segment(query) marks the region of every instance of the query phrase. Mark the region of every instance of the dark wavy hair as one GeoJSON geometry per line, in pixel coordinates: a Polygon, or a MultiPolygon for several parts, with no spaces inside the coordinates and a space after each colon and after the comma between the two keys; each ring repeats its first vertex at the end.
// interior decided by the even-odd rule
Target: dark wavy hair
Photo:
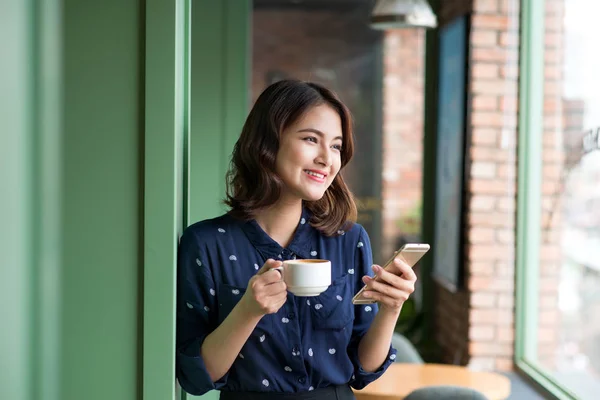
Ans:
{"type": "MultiPolygon", "coordinates": [[[[351,113],[334,92],[316,83],[293,80],[284,80],[272,84],[265,89],[258,98],[246,120],[239,139],[235,144],[227,176],[227,194],[224,203],[230,207],[229,215],[245,220],[253,219],[258,211],[265,209],[276,203],[280,196],[284,184],[275,172],[275,163],[282,132],[312,108],[321,105],[329,105],[338,113],[341,119],[343,141],[340,172],[353,156],[354,146],[351,113]]],[[[335,235],[339,229],[347,229],[356,221],[357,211],[353,196],[339,172],[322,198],[316,201],[305,201],[304,204],[312,214],[311,225],[328,236],[335,235]]]]}

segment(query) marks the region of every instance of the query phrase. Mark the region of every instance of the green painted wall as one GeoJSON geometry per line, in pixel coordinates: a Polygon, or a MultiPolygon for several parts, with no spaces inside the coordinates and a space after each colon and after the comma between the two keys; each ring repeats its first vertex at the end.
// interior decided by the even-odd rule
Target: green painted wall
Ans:
{"type": "Polygon", "coordinates": [[[129,400],[138,398],[140,369],[140,298],[142,189],[140,148],[143,131],[143,99],[140,95],[142,65],[140,61],[143,23],[139,0],[88,2],[65,0],[63,8],[64,95],[63,180],[63,262],[60,278],[62,285],[62,360],[61,399],[76,399],[83,396],[88,400],[98,399],[129,400]]]}
{"type": "Polygon", "coordinates": [[[191,84],[190,115],[191,119],[190,138],[190,188],[189,223],[219,215],[226,210],[220,203],[225,194],[225,175],[233,147],[239,135],[248,111],[249,92],[250,58],[249,50],[250,34],[251,2],[232,0],[215,1],[209,0],[194,0],[192,4],[191,21],[191,84]]]}
{"type": "Polygon", "coordinates": [[[28,30],[32,16],[26,2],[12,1],[3,3],[0,12],[0,34],[2,42],[2,61],[0,75],[0,87],[3,93],[0,97],[0,118],[1,122],[0,141],[0,248],[0,313],[3,325],[0,332],[0,398],[15,398],[32,399],[35,388],[27,385],[34,375],[32,354],[27,343],[33,339],[31,313],[34,307],[33,300],[34,286],[33,273],[36,267],[34,259],[36,250],[28,251],[27,244],[33,237],[32,213],[36,208],[33,202],[34,187],[32,165],[34,150],[33,121],[28,111],[33,106],[33,69],[28,66],[33,54],[32,33],[28,30]]]}
{"type": "Polygon", "coordinates": [[[60,253],[62,234],[60,227],[60,189],[61,177],[60,152],[61,129],[60,122],[61,98],[60,45],[59,41],[60,17],[59,0],[5,0],[0,3],[0,38],[2,53],[0,65],[0,222],[0,343],[0,399],[33,400],[59,400],[58,367],[60,361],[59,321],[60,289],[59,275],[61,262],[60,253]]]}
{"type": "MultiPolygon", "coordinates": [[[[8,122],[1,135],[0,271],[0,301],[3,328],[0,332],[0,397],[20,400],[171,399],[176,397],[173,371],[175,252],[178,235],[185,224],[223,212],[224,176],[230,153],[247,112],[249,63],[248,54],[250,6],[249,2],[194,0],[129,0],[89,2],[74,0],[5,0],[0,11],[0,32],[10,45],[4,53],[10,62],[2,65],[0,83],[8,96],[1,97],[2,120],[8,122]],[[185,36],[191,30],[191,42],[185,36]]],[[[217,393],[209,393],[204,399],[217,399],[217,393]]]]}

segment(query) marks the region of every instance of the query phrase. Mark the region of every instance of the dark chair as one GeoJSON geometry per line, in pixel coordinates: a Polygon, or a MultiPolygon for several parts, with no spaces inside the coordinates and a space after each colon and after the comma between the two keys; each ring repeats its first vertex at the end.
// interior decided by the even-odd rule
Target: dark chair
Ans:
{"type": "Polygon", "coordinates": [[[456,386],[444,385],[432,386],[417,389],[410,393],[404,400],[490,400],[480,392],[474,389],[456,386]]]}
{"type": "Polygon", "coordinates": [[[404,363],[410,363],[423,364],[424,362],[420,355],[417,351],[413,344],[404,336],[398,333],[394,333],[392,339],[392,345],[397,351],[395,362],[404,363]]]}

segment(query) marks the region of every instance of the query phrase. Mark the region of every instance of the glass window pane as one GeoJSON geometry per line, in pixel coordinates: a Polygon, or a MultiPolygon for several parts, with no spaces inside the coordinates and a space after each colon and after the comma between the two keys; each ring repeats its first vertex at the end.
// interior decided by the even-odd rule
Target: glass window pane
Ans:
{"type": "Polygon", "coordinates": [[[598,50],[600,2],[584,0],[546,0],[544,111],[542,154],[542,222],[541,228],[539,301],[536,361],[560,383],[583,399],[596,399],[600,390],[600,156],[598,136],[600,132],[600,54],[598,50]]]}

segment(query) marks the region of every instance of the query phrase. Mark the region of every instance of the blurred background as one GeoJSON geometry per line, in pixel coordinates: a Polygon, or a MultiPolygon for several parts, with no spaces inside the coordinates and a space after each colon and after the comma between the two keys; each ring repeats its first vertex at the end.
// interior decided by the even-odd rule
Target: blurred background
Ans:
{"type": "MultiPolygon", "coordinates": [[[[457,364],[472,370],[498,372],[512,379],[512,398],[593,399],[600,390],[600,91],[598,46],[600,3],[588,0],[253,0],[129,0],[94,2],[71,0],[1,0],[0,5],[0,189],[0,399],[181,399],[174,377],[175,256],[178,236],[189,223],[221,214],[229,156],[253,101],[268,84],[291,77],[322,83],[336,91],[355,116],[356,155],[344,174],[359,203],[359,220],[371,237],[375,262],[382,262],[404,242],[427,242],[433,247],[417,266],[418,288],[404,308],[396,329],[426,363],[457,364]],[[411,5],[424,12],[405,16],[411,5]]],[[[216,400],[216,392],[203,397],[216,400]]]]}

